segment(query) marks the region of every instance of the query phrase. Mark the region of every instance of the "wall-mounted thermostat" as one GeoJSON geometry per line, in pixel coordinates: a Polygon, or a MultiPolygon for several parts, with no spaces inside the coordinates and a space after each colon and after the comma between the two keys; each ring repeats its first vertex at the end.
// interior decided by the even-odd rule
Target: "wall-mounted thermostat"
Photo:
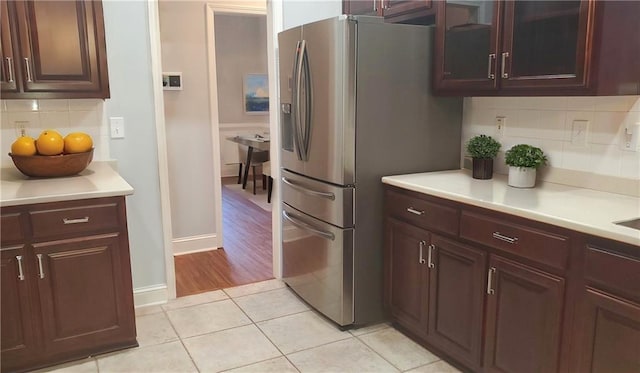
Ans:
{"type": "Polygon", "coordinates": [[[182,90],[182,72],[164,72],[162,75],[162,80],[163,90],[182,90]]]}

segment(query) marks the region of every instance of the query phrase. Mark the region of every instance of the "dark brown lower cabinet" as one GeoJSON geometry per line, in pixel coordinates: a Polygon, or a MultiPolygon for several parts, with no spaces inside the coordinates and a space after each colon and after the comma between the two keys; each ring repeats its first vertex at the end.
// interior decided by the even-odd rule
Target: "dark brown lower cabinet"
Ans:
{"type": "Polygon", "coordinates": [[[1,261],[0,272],[0,300],[2,307],[0,315],[2,336],[1,343],[1,363],[2,371],[10,371],[19,367],[21,362],[32,358],[37,350],[37,341],[33,333],[32,319],[34,318],[30,303],[30,290],[26,279],[30,274],[25,264],[25,254],[22,246],[2,248],[0,252],[1,261]]]}
{"type": "Polygon", "coordinates": [[[386,226],[388,244],[387,261],[387,276],[390,280],[387,287],[386,302],[392,317],[401,325],[418,335],[425,337],[428,329],[427,319],[428,315],[428,273],[425,258],[427,248],[426,246],[430,239],[429,232],[389,218],[386,226]]]}
{"type": "Polygon", "coordinates": [[[598,372],[607,373],[640,372],[640,305],[631,301],[621,299],[596,289],[586,288],[583,295],[583,307],[579,318],[576,323],[577,327],[574,333],[574,340],[579,346],[581,353],[574,354],[575,359],[572,370],[582,372],[598,372]]]}
{"type": "Polygon", "coordinates": [[[487,285],[487,296],[484,364],[486,372],[554,372],[558,371],[564,292],[564,279],[492,254],[489,261],[489,277],[487,285]]]}
{"type": "Polygon", "coordinates": [[[20,372],[120,349],[137,346],[124,196],[98,199],[16,206],[2,208],[1,266],[1,342],[1,373],[20,372]]]}
{"type": "Polygon", "coordinates": [[[432,268],[430,268],[429,326],[427,339],[432,343],[461,362],[475,370],[479,370],[481,366],[482,330],[484,302],[484,292],[486,260],[486,254],[482,251],[472,248],[436,235],[432,235],[432,268]]]}
{"type": "MultiPolygon", "coordinates": [[[[43,317],[44,340],[50,354],[67,354],[71,353],[82,356],[84,352],[100,346],[114,345],[135,335],[135,322],[129,315],[133,306],[130,302],[131,297],[123,293],[127,287],[123,283],[125,277],[122,272],[121,264],[120,236],[116,233],[93,237],[91,239],[81,238],[52,243],[34,244],[34,252],[38,263],[42,262],[42,271],[38,275],[38,291],[43,317]]],[[[130,343],[136,343],[134,338],[130,343]]]]}

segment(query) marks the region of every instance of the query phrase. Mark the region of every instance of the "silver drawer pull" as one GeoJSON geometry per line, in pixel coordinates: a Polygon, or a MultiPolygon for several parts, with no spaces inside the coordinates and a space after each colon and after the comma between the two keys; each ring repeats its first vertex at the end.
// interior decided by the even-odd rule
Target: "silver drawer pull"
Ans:
{"type": "Polygon", "coordinates": [[[29,59],[30,58],[24,58],[26,69],[27,78],[27,82],[31,82],[33,81],[32,77],[30,64],[29,59]]]}
{"type": "Polygon", "coordinates": [[[291,181],[285,177],[280,178],[285,184],[298,191],[304,194],[311,196],[323,198],[331,200],[335,200],[335,194],[330,192],[325,192],[317,191],[303,187],[292,181],[291,181]]]}
{"type": "Polygon", "coordinates": [[[18,266],[18,271],[19,271],[18,275],[18,279],[22,281],[26,280],[23,272],[22,261],[22,256],[16,256],[16,258],[18,266]]]}
{"type": "Polygon", "coordinates": [[[307,231],[313,234],[329,240],[334,241],[335,240],[335,236],[333,233],[322,230],[315,227],[310,224],[304,222],[297,219],[293,216],[289,215],[286,211],[282,211],[282,216],[291,222],[291,223],[295,225],[299,228],[307,231]]]}
{"type": "Polygon", "coordinates": [[[11,57],[5,57],[7,63],[8,73],[8,83],[13,83],[14,81],[14,70],[13,61],[11,57]]]}
{"type": "Polygon", "coordinates": [[[517,237],[511,237],[503,235],[499,232],[495,232],[492,234],[493,238],[503,241],[504,241],[508,243],[513,244],[517,243],[518,239],[517,237]]]}
{"type": "Polygon", "coordinates": [[[412,207],[408,207],[406,210],[407,212],[420,216],[424,214],[425,212],[426,211],[417,210],[412,207]]]}
{"type": "Polygon", "coordinates": [[[44,273],[42,259],[42,254],[37,254],[39,269],[39,275],[40,279],[44,279],[45,276],[44,273]]]}
{"type": "Polygon", "coordinates": [[[419,244],[419,264],[423,264],[426,262],[423,255],[423,250],[426,243],[425,241],[420,241],[419,244]]]}
{"type": "Polygon", "coordinates": [[[65,218],[62,219],[64,224],[74,224],[87,223],[89,222],[89,218],[90,217],[86,216],[82,218],[77,218],[73,219],[65,218]]]}
{"type": "Polygon", "coordinates": [[[488,71],[487,73],[488,79],[495,80],[495,75],[492,68],[493,62],[496,58],[496,54],[492,54],[494,53],[490,54],[489,53],[488,64],[488,71]]]}
{"type": "Polygon", "coordinates": [[[490,267],[488,273],[487,290],[487,294],[492,295],[496,292],[495,291],[492,287],[493,278],[493,274],[496,272],[496,268],[494,267],[490,267]]]}

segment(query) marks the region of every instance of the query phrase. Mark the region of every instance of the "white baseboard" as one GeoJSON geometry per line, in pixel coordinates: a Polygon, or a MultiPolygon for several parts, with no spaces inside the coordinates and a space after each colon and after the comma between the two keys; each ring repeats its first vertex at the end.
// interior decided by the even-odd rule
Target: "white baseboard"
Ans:
{"type": "Polygon", "coordinates": [[[154,285],[156,286],[151,286],[139,288],[133,290],[134,298],[134,304],[135,308],[155,305],[167,303],[169,299],[169,294],[166,285],[154,285]]]}
{"type": "Polygon", "coordinates": [[[216,250],[219,246],[219,239],[215,233],[210,235],[204,235],[188,237],[173,239],[172,243],[174,255],[181,255],[191,253],[213,250],[216,250]]]}

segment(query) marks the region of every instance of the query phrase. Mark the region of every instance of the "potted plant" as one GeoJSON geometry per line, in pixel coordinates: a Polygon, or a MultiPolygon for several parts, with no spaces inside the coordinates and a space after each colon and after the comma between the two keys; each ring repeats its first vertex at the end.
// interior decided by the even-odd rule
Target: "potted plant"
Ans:
{"type": "Polygon", "coordinates": [[[501,146],[501,144],[490,136],[483,135],[479,135],[470,139],[466,147],[467,152],[472,158],[473,165],[472,170],[472,176],[476,179],[491,179],[493,174],[493,158],[495,158],[501,146]]]}
{"type": "Polygon", "coordinates": [[[508,185],[520,188],[530,188],[535,185],[536,177],[536,170],[547,163],[547,158],[541,149],[527,144],[520,144],[514,146],[505,152],[505,163],[509,166],[508,185]]]}

